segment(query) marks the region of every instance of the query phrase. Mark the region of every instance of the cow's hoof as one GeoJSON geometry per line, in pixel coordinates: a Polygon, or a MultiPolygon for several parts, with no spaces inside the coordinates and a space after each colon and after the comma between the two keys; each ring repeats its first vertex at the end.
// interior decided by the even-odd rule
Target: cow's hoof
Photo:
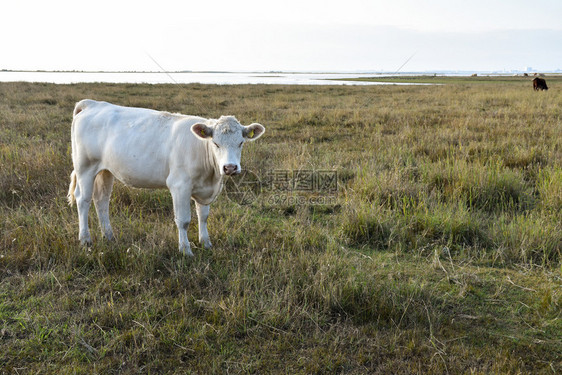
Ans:
{"type": "Polygon", "coordinates": [[[81,240],[80,243],[81,246],[87,248],[91,247],[93,243],[92,243],[91,239],[86,239],[88,240],[81,240]]]}
{"type": "Polygon", "coordinates": [[[190,248],[184,247],[179,249],[182,254],[189,257],[193,257],[194,255],[190,248]]]}

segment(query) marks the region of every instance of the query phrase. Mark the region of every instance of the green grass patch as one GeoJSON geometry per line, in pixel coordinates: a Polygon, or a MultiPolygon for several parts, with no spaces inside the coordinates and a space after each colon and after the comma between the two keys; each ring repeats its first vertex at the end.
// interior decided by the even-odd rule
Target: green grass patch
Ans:
{"type": "Polygon", "coordinates": [[[559,77],[547,77],[549,92],[533,92],[529,77],[398,77],[409,82],[446,83],[427,86],[339,86],[54,84],[0,83],[0,373],[186,373],[219,374],[227,373],[330,374],[556,373],[562,371],[561,275],[562,157],[559,77]],[[70,124],[74,102],[86,98],[210,117],[233,114],[243,123],[260,122],[268,128],[265,137],[244,147],[242,164],[265,181],[269,171],[337,171],[337,192],[290,192],[276,200],[277,191],[265,188],[256,201],[241,207],[222,194],[211,207],[209,230],[214,249],[203,249],[197,242],[197,221],[194,214],[189,231],[195,257],[188,260],[179,253],[170,195],[166,190],[150,191],[115,185],[110,214],[116,237],[114,243],[103,240],[93,208],[89,218],[94,245],[87,250],[79,246],[76,208],[67,206],[66,195],[72,165],[70,155],[70,124]]]}

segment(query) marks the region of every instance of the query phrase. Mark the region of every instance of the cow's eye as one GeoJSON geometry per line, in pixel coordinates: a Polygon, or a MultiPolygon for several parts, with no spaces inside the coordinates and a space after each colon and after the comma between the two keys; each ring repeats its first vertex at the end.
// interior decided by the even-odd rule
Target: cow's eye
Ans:
{"type": "Polygon", "coordinates": [[[212,143],[218,148],[220,148],[218,144],[214,142],[212,143]]]}
{"type": "Polygon", "coordinates": [[[241,148],[244,142],[242,142],[239,144],[239,148],[241,148]]]}

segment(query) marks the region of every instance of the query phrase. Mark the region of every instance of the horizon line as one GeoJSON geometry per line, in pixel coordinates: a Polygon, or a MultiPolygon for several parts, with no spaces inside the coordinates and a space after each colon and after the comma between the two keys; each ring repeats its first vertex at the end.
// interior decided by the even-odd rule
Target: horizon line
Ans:
{"type": "Polygon", "coordinates": [[[504,69],[500,70],[496,69],[485,70],[471,69],[446,69],[424,70],[415,70],[399,72],[390,70],[369,70],[365,69],[351,70],[172,70],[168,71],[150,70],[103,70],[53,69],[0,69],[0,72],[48,73],[128,73],[169,74],[169,73],[180,74],[196,73],[199,74],[203,73],[207,74],[214,73],[244,73],[269,74],[273,73],[278,74],[386,74],[394,75],[417,74],[459,73],[503,73],[507,74],[512,73],[562,73],[562,68],[540,70],[531,68],[526,70],[520,69],[504,69]]]}

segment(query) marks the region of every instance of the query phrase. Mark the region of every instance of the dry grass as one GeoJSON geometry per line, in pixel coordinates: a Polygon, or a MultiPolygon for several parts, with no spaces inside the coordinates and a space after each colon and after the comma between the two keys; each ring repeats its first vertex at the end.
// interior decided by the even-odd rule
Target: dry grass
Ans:
{"type": "MultiPolygon", "coordinates": [[[[561,274],[562,222],[562,163],[561,80],[548,78],[550,91],[535,93],[524,79],[429,86],[336,87],[78,84],[70,85],[0,83],[0,373],[289,373],[293,374],[362,373],[547,373],[562,371],[561,274]],[[69,133],[73,103],[85,97],[129,105],[211,117],[232,113],[243,123],[259,122],[267,126],[266,136],[244,149],[242,164],[262,177],[270,170],[337,170],[340,183],[336,200],[324,205],[283,203],[269,201],[269,190],[250,206],[239,206],[222,196],[212,205],[209,227],[214,250],[194,247],[195,258],[189,261],[179,254],[169,192],[130,189],[116,184],[110,212],[118,241],[109,244],[101,239],[92,209],[91,224],[94,246],[86,250],[78,247],[77,212],[66,205],[65,197],[71,166],[69,133]]],[[[194,223],[188,232],[192,240],[198,237],[194,223]]]]}

